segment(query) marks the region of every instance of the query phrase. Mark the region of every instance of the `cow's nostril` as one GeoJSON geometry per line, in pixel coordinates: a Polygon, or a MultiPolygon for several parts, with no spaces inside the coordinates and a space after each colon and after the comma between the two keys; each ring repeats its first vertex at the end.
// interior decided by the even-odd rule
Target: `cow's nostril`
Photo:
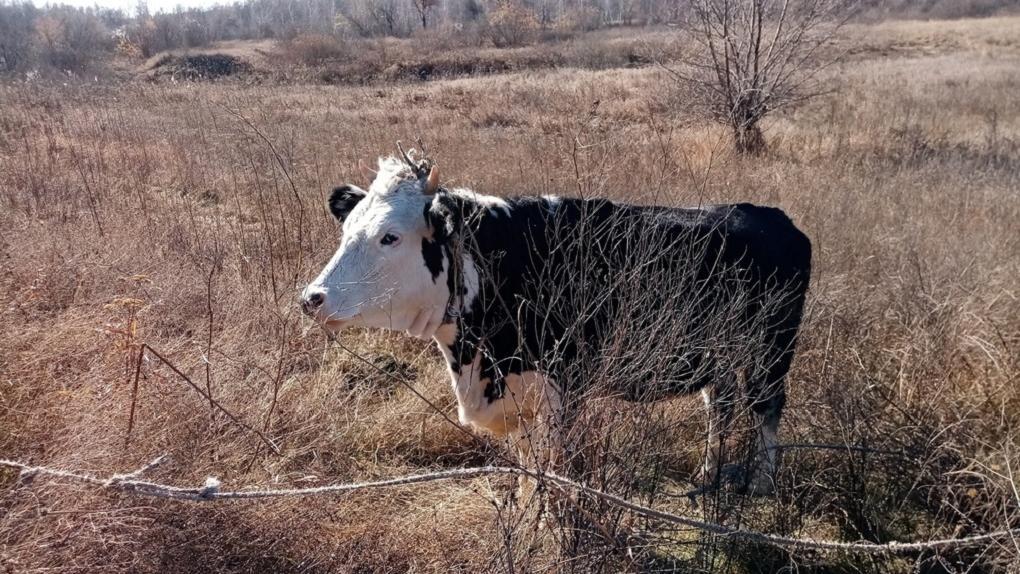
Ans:
{"type": "Polygon", "coordinates": [[[323,293],[316,291],[305,296],[302,302],[302,307],[306,314],[313,314],[324,303],[325,297],[323,293]]]}

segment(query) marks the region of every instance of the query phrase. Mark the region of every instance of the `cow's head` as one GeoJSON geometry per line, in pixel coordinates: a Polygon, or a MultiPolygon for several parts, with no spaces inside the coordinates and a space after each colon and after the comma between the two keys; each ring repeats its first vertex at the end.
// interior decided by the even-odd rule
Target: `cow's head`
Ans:
{"type": "Polygon", "coordinates": [[[444,245],[454,234],[453,215],[444,201],[445,192],[439,191],[438,170],[427,161],[418,162],[404,154],[403,158],[380,158],[376,176],[367,192],[351,184],[335,188],[329,200],[329,209],[342,225],[341,241],[338,250],[314,282],[307,286],[302,293],[302,308],[328,330],[335,331],[348,326],[373,327],[407,331],[414,336],[430,338],[441,324],[451,300],[446,274],[451,270],[444,245]]]}

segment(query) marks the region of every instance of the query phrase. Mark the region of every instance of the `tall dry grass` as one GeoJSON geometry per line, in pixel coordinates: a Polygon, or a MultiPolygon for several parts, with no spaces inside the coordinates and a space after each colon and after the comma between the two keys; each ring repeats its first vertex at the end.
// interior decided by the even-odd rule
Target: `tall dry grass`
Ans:
{"type": "MultiPolygon", "coordinates": [[[[325,210],[324,193],[335,182],[360,181],[356,161],[389,152],[395,140],[421,135],[454,183],[497,194],[582,193],[672,206],[747,200],[783,207],[815,243],[814,277],[781,432],[783,443],[862,446],[864,450],[789,449],[785,453],[775,499],[748,499],[725,491],[697,506],[666,494],[686,491],[704,448],[705,415],[697,397],[643,407],[614,406],[614,421],[647,421],[608,438],[660,429],[646,450],[659,464],[631,469],[645,478],[633,495],[667,509],[788,535],[880,541],[962,535],[1016,524],[1017,445],[1020,246],[1020,136],[1017,55],[1011,50],[962,48],[939,54],[857,58],[831,73],[839,90],[766,125],[770,153],[752,161],[731,156],[726,133],[687,115],[683,99],[655,69],[555,70],[411,85],[362,88],[214,85],[0,86],[0,298],[0,455],[104,474],[132,468],[165,451],[173,457],[155,478],[192,484],[214,474],[230,485],[312,485],[484,462],[503,450],[499,443],[480,448],[396,380],[407,381],[448,414],[454,410],[443,363],[431,345],[377,332],[348,332],[339,348],[301,318],[294,297],[336,247],[336,227],[325,210]],[[136,400],[131,397],[139,345],[151,346],[238,419],[274,440],[282,452],[274,455],[256,434],[231,421],[151,354],[141,364],[136,400]]],[[[0,562],[13,571],[475,571],[516,569],[680,569],[721,572],[808,568],[844,571],[1001,571],[1018,565],[1011,540],[974,550],[892,559],[796,554],[667,531],[617,515],[612,522],[648,538],[570,546],[555,528],[538,530],[512,507],[491,504],[513,490],[502,481],[484,480],[354,495],[328,500],[202,505],[117,497],[45,482],[21,487],[8,472],[0,509],[0,562]]]]}

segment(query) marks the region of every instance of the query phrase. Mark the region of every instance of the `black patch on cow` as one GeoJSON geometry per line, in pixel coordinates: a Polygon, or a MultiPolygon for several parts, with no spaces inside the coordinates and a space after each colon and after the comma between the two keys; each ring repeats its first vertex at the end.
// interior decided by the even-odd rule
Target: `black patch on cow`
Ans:
{"type": "Polygon", "coordinates": [[[459,219],[456,215],[457,205],[453,202],[437,197],[430,212],[431,218],[431,223],[439,240],[447,241],[454,237],[459,227],[459,219]]]}
{"type": "Polygon", "coordinates": [[[361,199],[366,196],[366,192],[358,187],[350,185],[343,185],[333,190],[328,201],[328,206],[330,211],[337,220],[341,222],[347,217],[361,199]]]}
{"type": "Polygon", "coordinates": [[[489,380],[486,385],[482,393],[490,404],[495,401],[501,399],[505,396],[506,388],[506,383],[505,379],[501,378],[499,379],[489,380]]]}
{"type": "MultiPolygon", "coordinates": [[[[481,353],[479,379],[485,383],[483,394],[489,404],[505,397],[507,385],[503,369],[498,367],[493,357],[487,350],[488,346],[469,332],[459,331],[453,345],[449,347],[451,354],[454,358],[449,362],[450,369],[454,372],[460,374],[463,365],[473,365],[476,357],[481,353]]],[[[510,368],[510,372],[520,374],[520,361],[510,360],[505,361],[510,368]]]]}
{"type": "Polygon", "coordinates": [[[443,270],[443,250],[442,245],[438,242],[423,238],[422,241],[422,253],[425,265],[430,272],[435,283],[439,275],[443,270]]]}
{"type": "MultiPolygon", "coordinates": [[[[481,361],[481,371],[482,379],[488,381],[483,391],[483,395],[487,398],[490,403],[502,398],[505,394],[506,386],[506,382],[503,367],[509,367],[510,363],[514,363],[513,359],[509,359],[502,361],[503,365],[497,364],[496,358],[483,347],[481,361]]],[[[511,372],[520,373],[519,369],[511,372]]]]}
{"type": "Polygon", "coordinates": [[[458,366],[455,370],[459,372],[460,366],[473,364],[475,356],[477,355],[479,348],[479,341],[472,333],[466,332],[462,329],[458,329],[458,334],[451,348],[452,355],[455,357],[454,361],[458,366]]]}
{"type": "Polygon", "coordinates": [[[479,377],[481,381],[486,381],[483,393],[490,403],[504,397],[506,388],[505,372],[520,374],[522,362],[513,358],[502,361],[497,366],[497,361],[491,352],[487,341],[483,341],[470,330],[458,329],[458,333],[453,343],[449,348],[453,358],[449,363],[451,370],[460,374],[462,366],[469,365],[474,365],[475,360],[480,354],[479,366],[480,370],[479,377]]]}
{"type": "Polygon", "coordinates": [[[432,231],[434,241],[438,243],[445,243],[454,237],[461,227],[465,210],[472,208],[467,201],[460,197],[441,189],[436,194],[431,203],[427,204],[424,209],[424,215],[426,222],[432,231]]]}
{"type": "MultiPolygon", "coordinates": [[[[449,271],[447,275],[447,286],[451,297],[459,295],[464,296],[467,292],[467,287],[463,280],[462,266],[463,264],[462,258],[457,256],[454,252],[454,242],[448,242],[442,246],[446,259],[449,263],[449,271]]],[[[456,246],[462,247],[460,244],[456,246]]]]}

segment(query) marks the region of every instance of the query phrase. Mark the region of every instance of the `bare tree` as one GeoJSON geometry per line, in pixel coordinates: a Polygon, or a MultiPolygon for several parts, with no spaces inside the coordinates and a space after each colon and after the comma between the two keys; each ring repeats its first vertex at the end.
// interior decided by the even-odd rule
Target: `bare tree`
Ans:
{"type": "Polygon", "coordinates": [[[676,65],[667,67],[672,76],[698,99],[713,119],[731,127],[738,153],[756,155],[766,148],[760,125],[761,120],[774,110],[799,102],[821,93],[816,73],[834,58],[822,53],[851,12],[854,0],[691,0],[689,27],[694,46],[676,65]]]}
{"type": "Polygon", "coordinates": [[[70,71],[82,71],[97,64],[110,47],[109,35],[93,12],[86,9],[77,9],[67,6],[60,6],[49,10],[47,14],[35,20],[35,31],[38,53],[42,61],[56,69],[70,71]]]}
{"type": "Polygon", "coordinates": [[[519,46],[529,43],[533,38],[539,27],[539,21],[532,10],[516,0],[500,0],[489,12],[487,29],[488,35],[496,47],[504,47],[519,46]]]}
{"type": "Polygon", "coordinates": [[[37,17],[37,9],[30,3],[14,3],[8,4],[0,2],[0,71],[9,72],[17,71],[30,65],[33,57],[33,23],[37,17]]]}
{"type": "Polygon", "coordinates": [[[439,3],[439,0],[412,0],[412,4],[417,14],[423,30],[427,29],[429,12],[434,8],[438,7],[439,3]]]}

